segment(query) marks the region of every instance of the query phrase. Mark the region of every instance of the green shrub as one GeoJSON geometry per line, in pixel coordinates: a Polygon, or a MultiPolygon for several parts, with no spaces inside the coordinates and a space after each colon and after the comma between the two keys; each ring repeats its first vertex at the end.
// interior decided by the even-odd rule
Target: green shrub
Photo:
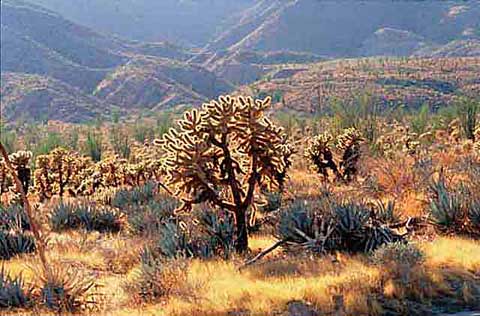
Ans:
{"type": "Polygon", "coordinates": [[[20,308],[28,306],[31,300],[31,289],[26,288],[22,277],[20,276],[15,277],[11,277],[4,267],[0,271],[0,309],[7,308],[20,308]]]}

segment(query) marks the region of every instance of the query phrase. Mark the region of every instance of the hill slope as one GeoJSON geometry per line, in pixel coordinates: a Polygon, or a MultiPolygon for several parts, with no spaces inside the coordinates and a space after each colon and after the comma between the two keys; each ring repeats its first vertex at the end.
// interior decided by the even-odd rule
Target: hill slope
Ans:
{"type": "MultiPolygon", "coordinates": [[[[377,32],[385,27],[409,33],[412,40],[422,38],[426,41],[438,44],[445,44],[449,41],[478,36],[480,27],[477,23],[480,19],[480,3],[476,1],[458,3],[454,1],[359,1],[351,0],[329,1],[305,0],[292,0],[290,1],[269,1],[273,7],[266,15],[263,6],[256,10],[250,10],[237,26],[222,34],[212,45],[217,49],[242,50],[261,50],[265,51],[288,50],[307,52],[336,57],[363,55],[362,45],[377,32]],[[239,37],[239,30],[245,31],[239,37]]],[[[391,44],[386,53],[395,49],[391,44]]]]}
{"type": "Polygon", "coordinates": [[[96,96],[108,102],[124,107],[155,108],[162,108],[180,104],[200,104],[207,100],[229,92],[234,86],[202,67],[162,58],[146,57],[137,56],[128,63],[112,72],[99,84],[95,92],[96,96]]]}
{"type": "Polygon", "coordinates": [[[7,121],[13,121],[22,117],[28,120],[40,120],[46,118],[53,120],[59,120],[69,122],[82,122],[94,119],[98,115],[107,113],[111,110],[111,106],[99,101],[95,98],[87,95],[80,90],[58,80],[37,75],[14,73],[10,73],[6,72],[1,74],[1,80],[2,84],[0,90],[2,109],[2,118],[7,121]]]}
{"type": "Polygon", "coordinates": [[[321,111],[336,102],[340,101],[348,103],[353,102],[367,93],[386,107],[402,105],[409,107],[418,107],[425,103],[433,107],[440,107],[446,105],[458,95],[464,94],[476,96],[480,95],[480,57],[470,58],[434,58],[430,59],[406,58],[399,59],[393,58],[374,58],[339,60],[317,63],[307,68],[302,65],[293,66],[289,69],[283,69],[271,74],[271,79],[261,81],[239,89],[239,93],[259,95],[263,94],[280,96],[277,100],[279,106],[297,110],[310,112],[321,111]]]}

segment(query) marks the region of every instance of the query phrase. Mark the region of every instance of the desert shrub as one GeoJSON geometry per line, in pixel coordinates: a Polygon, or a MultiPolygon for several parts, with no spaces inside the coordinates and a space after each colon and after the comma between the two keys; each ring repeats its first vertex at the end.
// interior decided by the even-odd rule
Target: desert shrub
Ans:
{"type": "Polygon", "coordinates": [[[184,264],[178,260],[174,261],[168,261],[162,260],[147,248],[143,250],[141,257],[141,264],[134,278],[123,284],[125,291],[130,294],[134,301],[143,302],[151,302],[164,297],[174,294],[179,285],[185,282],[186,278],[186,274],[184,264]]]}
{"type": "Polygon", "coordinates": [[[298,249],[298,248],[319,253],[336,251],[359,252],[371,252],[382,245],[403,240],[403,237],[388,227],[387,223],[382,222],[380,218],[374,216],[375,211],[363,204],[346,201],[339,202],[331,198],[325,198],[317,201],[296,200],[282,212],[278,230],[278,237],[286,242],[287,248],[298,249]]]}
{"type": "Polygon", "coordinates": [[[18,276],[14,277],[10,276],[2,265],[0,272],[0,308],[19,308],[26,307],[30,304],[31,300],[31,289],[26,287],[22,276],[18,276]]]}
{"type": "Polygon", "coordinates": [[[29,235],[22,233],[13,233],[0,230],[0,259],[7,260],[19,254],[27,253],[31,253],[35,251],[35,242],[33,237],[29,235]]]}
{"type": "Polygon", "coordinates": [[[413,244],[409,243],[396,242],[394,243],[385,244],[381,246],[372,253],[372,259],[374,263],[382,265],[400,265],[413,266],[418,265],[423,263],[425,259],[424,253],[417,247],[413,244]]]}
{"type": "Polygon", "coordinates": [[[0,230],[10,231],[11,230],[17,231],[30,230],[30,225],[27,214],[22,206],[18,205],[9,205],[8,207],[0,204],[0,230]]]}
{"type": "Polygon", "coordinates": [[[122,226],[122,220],[119,212],[109,207],[92,205],[87,203],[75,204],[60,202],[53,210],[49,217],[50,227],[55,231],[61,231],[71,229],[84,229],[88,231],[111,232],[117,232],[121,230],[122,226]]]}
{"type": "Polygon", "coordinates": [[[89,305],[94,304],[88,292],[96,286],[94,279],[94,277],[82,274],[79,269],[69,267],[65,267],[61,265],[54,265],[50,267],[50,276],[48,277],[41,273],[38,274],[37,286],[41,289],[41,295],[40,299],[43,304],[50,309],[57,311],[66,311],[73,312],[85,309],[89,305]]]}
{"type": "Polygon", "coordinates": [[[178,201],[169,196],[163,195],[156,200],[151,201],[147,204],[138,205],[126,208],[121,211],[127,215],[129,226],[133,232],[137,233],[156,234],[160,229],[165,221],[174,216],[174,211],[179,205],[178,201]]]}

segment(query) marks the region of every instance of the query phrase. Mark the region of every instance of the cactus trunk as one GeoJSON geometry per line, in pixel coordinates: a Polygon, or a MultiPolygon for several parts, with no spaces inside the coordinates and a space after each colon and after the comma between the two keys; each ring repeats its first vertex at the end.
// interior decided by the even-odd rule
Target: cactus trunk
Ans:
{"type": "Polygon", "coordinates": [[[235,248],[237,252],[238,253],[242,253],[248,250],[248,235],[246,219],[246,210],[243,208],[238,208],[236,212],[235,211],[236,227],[236,237],[235,248]]]}

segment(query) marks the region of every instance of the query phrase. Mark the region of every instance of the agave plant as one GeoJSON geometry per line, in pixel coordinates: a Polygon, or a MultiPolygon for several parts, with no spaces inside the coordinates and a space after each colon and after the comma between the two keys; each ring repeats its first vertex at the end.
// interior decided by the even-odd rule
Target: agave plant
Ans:
{"type": "Polygon", "coordinates": [[[0,271],[0,308],[16,308],[25,307],[29,305],[31,301],[32,288],[26,288],[24,281],[21,275],[20,276],[12,277],[5,269],[3,265],[0,271]]]}
{"type": "Polygon", "coordinates": [[[48,276],[42,273],[37,274],[39,286],[41,289],[41,301],[49,308],[58,311],[77,311],[86,307],[87,305],[93,303],[89,299],[89,293],[96,285],[95,280],[92,276],[88,276],[80,273],[80,270],[72,268],[68,266],[55,265],[50,268],[50,275],[48,276]]]}
{"type": "Polygon", "coordinates": [[[30,229],[30,224],[27,215],[22,206],[18,205],[11,205],[6,207],[0,204],[0,229],[7,231],[13,230],[14,231],[21,231],[30,229]]]}
{"type": "Polygon", "coordinates": [[[373,217],[374,213],[364,205],[350,202],[338,202],[328,197],[322,201],[315,203],[300,200],[296,201],[281,214],[278,237],[286,242],[287,247],[301,247],[310,251],[317,252],[347,251],[352,252],[369,252],[385,244],[402,240],[402,237],[394,232],[378,219],[373,217]]]}
{"type": "Polygon", "coordinates": [[[7,232],[0,230],[0,259],[7,260],[19,254],[27,253],[31,253],[35,251],[35,242],[32,236],[21,233],[13,233],[7,232]]]}
{"type": "Polygon", "coordinates": [[[53,210],[49,218],[51,228],[55,231],[61,231],[69,229],[84,229],[88,231],[111,232],[117,232],[121,230],[122,226],[122,221],[121,214],[114,209],[104,206],[97,206],[87,203],[74,204],[61,202],[53,210]]]}

